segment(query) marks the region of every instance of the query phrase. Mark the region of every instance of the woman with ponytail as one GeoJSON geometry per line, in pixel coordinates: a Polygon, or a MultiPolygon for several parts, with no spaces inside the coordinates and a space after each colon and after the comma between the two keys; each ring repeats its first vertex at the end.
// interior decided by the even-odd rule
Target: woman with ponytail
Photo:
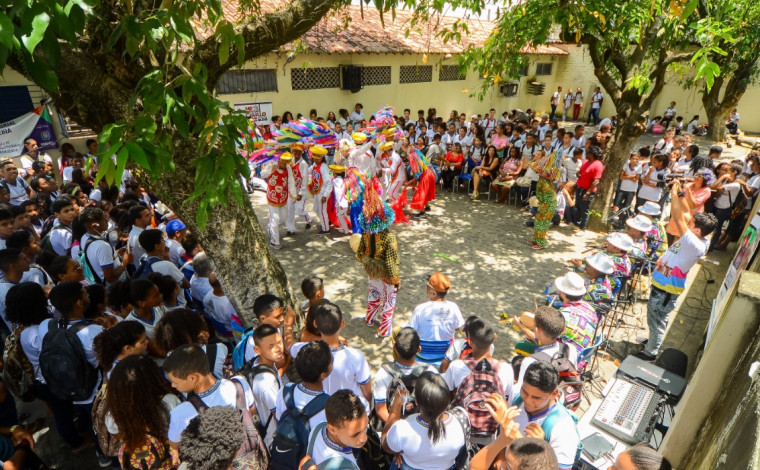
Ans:
{"type": "Polygon", "coordinates": [[[465,432],[469,432],[466,412],[460,408],[449,410],[451,394],[445,380],[438,374],[430,371],[422,373],[415,383],[414,392],[419,412],[400,420],[404,393],[399,386],[386,425],[386,432],[383,438],[383,447],[387,451],[398,455],[390,469],[409,470],[430,470],[453,469],[457,462],[457,458],[465,445],[465,432]]]}

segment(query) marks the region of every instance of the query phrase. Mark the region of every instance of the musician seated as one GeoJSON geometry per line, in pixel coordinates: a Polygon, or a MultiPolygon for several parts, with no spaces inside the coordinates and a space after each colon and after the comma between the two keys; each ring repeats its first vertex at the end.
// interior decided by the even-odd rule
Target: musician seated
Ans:
{"type": "Polygon", "coordinates": [[[646,235],[652,228],[652,222],[646,217],[640,214],[635,217],[627,219],[626,222],[628,228],[626,233],[633,239],[633,248],[630,253],[633,256],[637,258],[647,258],[648,248],[648,244],[646,239],[646,235]]]}
{"type": "MultiPolygon", "coordinates": [[[[621,289],[623,283],[622,279],[629,278],[631,271],[631,262],[628,256],[633,247],[633,241],[631,237],[626,234],[616,232],[608,234],[607,241],[602,245],[603,253],[609,257],[612,262],[613,269],[609,276],[610,280],[610,285],[613,296],[617,295],[621,289]]],[[[574,267],[576,272],[584,272],[586,269],[586,262],[582,259],[571,259],[570,264],[574,267]]]]}
{"type": "Polygon", "coordinates": [[[609,256],[603,253],[596,253],[586,258],[584,272],[586,276],[585,282],[588,290],[582,299],[597,305],[612,298],[612,289],[611,282],[608,276],[613,272],[614,268],[613,263],[609,256]]]}

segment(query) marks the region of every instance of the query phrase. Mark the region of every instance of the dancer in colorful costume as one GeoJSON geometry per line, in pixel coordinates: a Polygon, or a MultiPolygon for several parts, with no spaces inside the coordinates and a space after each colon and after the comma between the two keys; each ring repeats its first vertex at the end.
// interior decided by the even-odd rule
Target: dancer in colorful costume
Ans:
{"type": "Polygon", "coordinates": [[[536,188],[536,196],[539,201],[538,210],[535,217],[533,238],[529,243],[536,250],[545,248],[547,245],[546,234],[552,223],[552,219],[557,207],[557,200],[554,185],[559,179],[562,160],[562,154],[553,152],[548,154],[544,150],[539,150],[531,163],[531,168],[540,176],[536,188]]]}
{"type": "Polygon", "coordinates": [[[387,141],[378,147],[382,153],[381,160],[382,170],[385,181],[384,188],[385,190],[384,197],[392,202],[399,198],[403,187],[406,181],[406,171],[401,158],[397,152],[393,148],[394,145],[392,141],[387,141]]]}
{"type": "Polygon", "coordinates": [[[320,219],[321,229],[317,234],[325,234],[329,233],[330,224],[328,215],[327,204],[328,199],[332,193],[333,188],[328,166],[324,162],[324,156],[328,153],[326,148],[319,146],[313,146],[310,151],[313,163],[310,169],[310,174],[309,189],[313,199],[313,209],[320,219]]]}
{"type": "Polygon", "coordinates": [[[289,166],[292,160],[292,154],[286,152],[281,155],[276,163],[271,168],[271,173],[266,177],[267,183],[267,191],[266,195],[269,209],[269,221],[268,225],[270,238],[270,246],[274,249],[280,249],[279,228],[280,224],[286,220],[287,216],[287,204],[289,197],[289,187],[292,174],[289,170],[289,166]]]}
{"type": "Polygon", "coordinates": [[[397,292],[400,287],[399,270],[400,263],[397,240],[395,236],[389,232],[388,227],[393,223],[395,216],[393,210],[381,199],[379,181],[375,178],[366,183],[362,212],[359,221],[364,231],[356,253],[356,260],[361,263],[368,276],[368,303],[366,317],[367,324],[373,326],[380,315],[380,324],[378,328],[378,336],[390,336],[392,329],[392,319],[395,306],[397,292]]]}
{"type": "Polygon", "coordinates": [[[415,216],[419,217],[424,216],[426,211],[430,210],[429,202],[435,200],[435,176],[428,160],[417,148],[409,154],[410,166],[410,172],[414,179],[407,182],[405,186],[415,186],[415,190],[411,204],[411,208],[419,211],[415,216]]]}
{"type": "Polygon", "coordinates": [[[330,165],[329,168],[333,174],[332,182],[333,186],[333,192],[330,201],[330,219],[334,226],[339,227],[341,234],[351,234],[351,223],[348,214],[348,201],[346,193],[346,184],[344,180],[344,175],[346,170],[344,166],[340,165],[330,165]]]}
{"type": "Polygon", "coordinates": [[[302,143],[295,143],[291,145],[291,151],[293,156],[293,160],[290,166],[290,170],[292,174],[289,187],[289,197],[287,205],[287,234],[292,235],[295,231],[295,221],[296,215],[303,216],[306,223],[306,230],[310,230],[312,220],[306,208],[308,185],[308,180],[309,164],[302,158],[304,147],[302,143]]]}

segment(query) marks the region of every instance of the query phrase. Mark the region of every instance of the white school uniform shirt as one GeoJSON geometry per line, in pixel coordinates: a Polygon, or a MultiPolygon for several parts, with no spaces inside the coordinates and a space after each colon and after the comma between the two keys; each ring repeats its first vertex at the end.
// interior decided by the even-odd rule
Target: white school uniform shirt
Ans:
{"type": "Polygon", "coordinates": [[[542,142],[545,137],[546,137],[547,133],[548,132],[550,136],[552,132],[550,127],[549,124],[546,124],[542,126],[539,126],[538,130],[539,134],[539,138],[542,142]]]}
{"type": "MultiPolygon", "coordinates": [[[[635,192],[638,187],[638,182],[626,179],[620,181],[620,190],[628,192],[635,192]]],[[[638,162],[635,167],[631,168],[630,164],[628,163],[624,166],[623,170],[627,176],[641,175],[642,171],[641,166],[638,162]]]]}
{"type": "MultiPolygon", "coordinates": [[[[450,363],[457,359],[459,359],[467,343],[466,339],[458,338],[453,340],[451,344],[447,350],[444,358],[450,363]]],[[[495,350],[493,343],[490,348],[490,353],[492,356],[495,350]]]]}
{"type": "Polygon", "coordinates": [[[428,427],[421,418],[419,414],[413,414],[393,424],[387,434],[386,443],[389,449],[394,453],[403,452],[403,460],[408,466],[420,470],[439,470],[451,468],[454,464],[459,451],[465,445],[465,438],[463,429],[456,417],[449,412],[444,422],[445,435],[434,444],[428,437],[428,427]]]}
{"type": "Polygon", "coordinates": [[[181,256],[186,253],[182,247],[181,243],[176,240],[172,239],[167,239],[166,243],[169,249],[169,257],[171,261],[174,265],[179,267],[183,264],[181,256]]]}
{"type": "MultiPolygon", "coordinates": [[[[218,379],[209,390],[198,395],[205,405],[209,407],[222,406],[236,408],[237,400],[237,390],[235,384],[230,381],[232,380],[218,379]]],[[[179,443],[182,432],[193,418],[199,414],[191,402],[184,402],[171,410],[168,437],[171,442],[179,443]]],[[[246,406],[249,409],[254,403],[253,395],[249,386],[245,381],[240,381],[244,391],[246,406]]]]}
{"type": "Polygon", "coordinates": [[[19,206],[23,202],[29,199],[27,192],[28,184],[21,177],[17,177],[15,184],[10,183],[8,180],[4,179],[2,181],[2,185],[6,187],[9,193],[10,200],[10,204],[14,206],[19,206]]]}
{"type": "Polygon", "coordinates": [[[136,315],[135,310],[131,311],[124,319],[126,321],[136,321],[142,324],[146,331],[146,335],[152,342],[155,337],[154,330],[155,332],[155,327],[158,322],[163,316],[165,312],[163,307],[156,307],[151,310],[153,315],[151,320],[145,320],[136,315]]]}
{"type": "Polygon", "coordinates": [[[551,96],[551,104],[556,106],[557,105],[559,104],[561,98],[561,94],[559,91],[555,91],[551,96]]]}
{"type": "Polygon", "coordinates": [[[353,111],[352,111],[349,117],[349,120],[355,123],[359,123],[364,120],[363,110],[358,112],[355,110],[353,111]]]}
{"type": "MultiPolygon", "coordinates": [[[[228,351],[227,346],[222,343],[212,343],[211,346],[217,349],[214,366],[211,372],[218,379],[224,378],[224,363],[226,359],[228,351]]],[[[209,345],[206,344],[199,345],[204,352],[206,352],[209,345]]]]}
{"type": "Polygon", "coordinates": [[[228,331],[232,331],[231,322],[231,316],[236,313],[231,303],[226,295],[216,296],[212,290],[207,293],[203,300],[203,304],[205,313],[220,323],[223,324],[228,331]]]}
{"type": "MultiPolygon", "coordinates": [[[[331,395],[342,389],[347,389],[353,391],[364,405],[368,414],[370,409],[369,404],[363,394],[361,386],[369,383],[371,379],[371,371],[363,352],[357,349],[341,345],[341,346],[330,348],[333,358],[333,369],[331,373],[323,383],[323,387],[325,392],[331,395]]],[[[302,347],[308,343],[299,342],[292,345],[290,351],[290,355],[295,358],[302,347]]]]}
{"type": "MultiPolygon", "coordinates": [[[[650,201],[659,202],[662,191],[660,187],[651,187],[642,184],[642,185],[638,193],[638,197],[650,201]]],[[[652,172],[642,172],[642,180],[653,184],[656,183],[668,173],[668,169],[656,170],[652,167],[652,172]]]]}
{"type": "Polygon", "coordinates": [[[455,143],[455,139],[458,138],[458,132],[453,132],[455,133],[451,134],[447,131],[442,135],[441,142],[442,145],[452,145],[455,143]]]}
{"type": "Polygon", "coordinates": [[[133,225],[130,231],[128,241],[128,247],[133,256],[133,264],[135,268],[139,268],[140,260],[145,253],[145,251],[140,245],[138,240],[139,236],[145,229],[133,225]]]}
{"type": "MultiPolygon", "coordinates": [[[[34,159],[27,154],[23,154],[20,159],[23,172],[19,172],[19,176],[22,177],[26,176],[32,170],[32,166],[35,159],[34,159]]],[[[48,162],[52,163],[52,159],[49,154],[39,151],[36,160],[48,162]]]]}
{"type": "Polygon", "coordinates": [[[574,97],[573,93],[569,92],[564,96],[564,107],[568,108],[572,106],[574,98],[574,97]]]}
{"type": "Polygon", "coordinates": [[[675,107],[667,107],[664,113],[665,118],[666,117],[675,117],[677,113],[677,111],[675,107]]]}
{"type": "Polygon", "coordinates": [[[602,92],[598,92],[593,94],[592,99],[592,109],[596,109],[600,108],[601,104],[601,100],[602,101],[604,96],[602,92]]]}
{"type": "Polygon", "coordinates": [[[599,124],[598,128],[601,129],[601,127],[607,124],[610,125],[611,128],[613,124],[611,118],[607,117],[607,118],[602,119],[599,124]]]}
{"type": "Polygon", "coordinates": [[[83,250],[86,245],[87,247],[85,255],[89,264],[97,277],[105,283],[103,268],[110,267],[117,269],[119,265],[119,258],[109,243],[100,238],[87,233],[82,238],[80,244],[83,250]],[[88,241],[92,239],[94,241],[88,241]]]}
{"type": "Polygon", "coordinates": [[[54,226],[50,233],[50,240],[51,246],[56,253],[61,256],[67,256],[67,253],[71,250],[73,241],[72,232],[72,228],[61,224],[54,226]]]}
{"type": "Polygon", "coordinates": [[[207,277],[200,277],[195,274],[194,273],[190,280],[190,288],[192,297],[202,303],[204,299],[208,292],[213,290],[207,277]]]}
{"type": "MultiPolygon", "coordinates": [[[[458,389],[472,371],[462,359],[456,359],[450,363],[449,367],[443,375],[445,381],[452,392],[458,389]]],[[[513,395],[514,373],[510,363],[499,360],[499,367],[498,376],[502,383],[504,391],[504,396],[509,404],[513,395]]]]}
{"type": "Polygon", "coordinates": [[[453,302],[447,301],[428,301],[417,306],[414,310],[409,322],[406,326],[416,330],[421,340],[432,341],[451,341],[454,337],[455,333],[464,326],[464,319],[458,306],[453,302]]]}
{"type": "MultiPolygon", "coordinates": [[[[380,367],[375,376],[375,380],[373,386],[373,400],[376,405],[380,403],[386,403],[388,387],[392,384],[393,378],[384,367],[380,367]]],[[[417,366],[423,366],[427,365],[426,372],[429,371],[437,374],[438,370],[434,366],[421,363],[417,363],[411,366],[406,366],[395,362],[396,366],[400,369],[403,376],[409,376],[417,366]]]]}
{"type": "Polygon", "coordinates": [[[582,103],[583,99],[584,96],[582,92],[577,92],[574,96],[574,104],[578,104],[579,105],[582,103]]]}
{"type": "MultiPolygon", "coordinates": [[[[307,389],[301,382],[294,387],[293,396],[295,405],[297,409],[301,410],[317,396],[325,392],[307,389]]],[[[278,393],[275,408],[275,419],[279,422],[281,419],[282,415],[287,409],[284,399],[283,393],[284,387],[281,387],[278,393]]],[[[309,421],[310,429],[315,429],[320,423],[326,423],[326,418],[324,409],[313,416],[309,421]]]]}
{"type": "Polygon", "coordinates": [[[36,380],[43,384],[46,383],[41,373],[39,362],[39,357],[41,352],[42,338],[39,333],[39,325],[31,325],[23,329],[19,336],[20,343],[24,352],[31,364],[32,364],[36,380]]]}
{"type": "Polygon", "coordinates": [[[330,459],[338,457],[349,461],[358,467],[351,447],[344,447],[333,441],[327,436],[327,425],[319,429],[312,429],[311,433],[309,437],[309,443],[314,438],[314,444],[311,456],[317,466],[330,459]]]}
{"type": "Polygon", "coordinates": [[[578,138],[577,139],[574,135],[571,141],[571,145],[575,147],[583,149],[585,145],[586,139],[587,138],[583,135],[578,138]]]}
{"type": "MultiPolygon", "coordinates": [[[[262,424],[266,424],[270,417],[276,410],[277,399],[279,391],[283,388],[283,383],[275,366],[273,367],[274,373],[264,372],[260,373],[255,376],[250,384],[256,407],[256,411],[262,424]]],[[[274,415],[268,425],[264,439],[267,447],[271,444],[274,432],[277,426],[274,415]]],[[[258,358],[253,365],[254,369],[258,364],[258,358]]]]}
{"type": "Polygon", "coordinates": [[[726,209],[730,208],[733,203],[737,198],[739,193],[742,189],[739,183],[733,182],[724,186],[720,194],[715,200],[714,205],[716,209],[726,209]]]}
{"type": "Polygon", "coordinates": [[[746,205],[744,210],[750,210],[760,190],[760,175],[754,175],[749,178],[747,182],[747,186],[755,189],[755,193],[754,193],[753,197],[747,197],[746,205]]]}
{"type": "MultiPolygon", "coordinates": [[[[151,267],[152,271],[163,275],[172,277],[179,284],[181,284],[185,278],[184,276],[176,264],[171,261],[165,260],[154,262],[151,267]]],[[[186,306],[186,301],[183,290],[181,289],[177,296],[178,307],[183,308],[186,306]]]]}
{"type": "MultiPolygon", "coordinates": [[[[563,413],[562,417],[555,424],[549,437],[548,442],[554,451],[559,464],[559,468],[563,470],[572,468],[575,458],[578,444],[580,440],[575,423],[569,415],[563,413]]],[[[529,416],[524,408],[524,403],[519,406],[520,414],[515,418],[515,422],[519,425],[520,432],[524,433],[525,429],[529,424],[534,423],[541,426],[545,420],[547,415],[553,410],[553,407],[563,406],[556,402],[552,407],[544,412],[534,416],[529,416]]]]}
{"type": "Polygon", "coordinates": [[[497,124],[496,120],[489,117],[487,117],[482,120],[481,119],[480,125],[484,128],[485,132],[484,135],[487,136],[491,133],[490,132],[497,124]]]}
{"type": "Polygon", "coordinates": [[[655,144],[653,148],[654,152],[665,153],[669,153],[673,149],[674,143],[672,140],[669,143],[664,137],[655,144]]]}
{"type": "MultiPolygon", "coordinates": [[[[93,344],[94,338],[105,330],[101,326],[91,323],[77,332],[77,335],[82,345],[86,359],[91,365],[97,369],[98,378],[91,395],[88,399],[72,402],[75,404],[91,404],[94,399],[97,392],[100,387],[102,379],[97,358],[93,344]]],[[[40,351],[42,346],[42,341],[49,330],[49,321],[58,321],[50,318],[42,322],[39,326],[38,333],[40,340],[40,351]]],[[[76,320],[68,323],[69,328],[83,320],[76,320]]],[[[39,353],[36,360],[39,362],[39,353]]]]}

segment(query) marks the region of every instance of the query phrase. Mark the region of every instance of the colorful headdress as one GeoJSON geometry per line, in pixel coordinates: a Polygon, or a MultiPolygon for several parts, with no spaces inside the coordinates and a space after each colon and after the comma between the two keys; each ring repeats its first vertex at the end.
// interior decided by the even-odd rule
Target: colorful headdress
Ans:
{"type": "Polygon", "coordinates": [[[338,146],[337,136],[326,124],[304,119],[297,121],[291,121],[273,133],[274,138],[265,142],[262,147],[248,154],[249,162],[257,165],[261,165],[272,160],[277,160],[285,151],[298,149],[303,150],[307,146],[317,145],[326,148],[334,148],[338,146]]]}
{"type": "Polygon", "coordinates": [[[293,155],[292,154],[288,152],[283,152],[279,157],[279,161],[282,161],[286,163],[290,163],[292,161],[293,157],[293,155]]]}
{"type": "Polygon", "coordinates": [[[420,150],[415,148],[414,151],[409,153],[410,169],[415,178],[419,179],[422,173],[430,166],[430,162],[428,161],[426,157],[420,150]]]}
{"type": "Polygon", "coordinates": [[[340,174],[344,173],[346,169],[344,166],[340,165],[329,165],[329,169],[334,173],[336,174],[340,174]]]}
{"type": "Polygon", "coordinates": [[[393,142],[384,142],[379,146],[379,150],[384,151],[391,150],[393,147],[393,142]]]}
{"type": "Polygon", "coordinates": [[[380,181],[376,178],[372,178],[365,187],[364,201],[362,211],[359,217],[359,225],[366,233],[379,233],[388,228],[395,221],[395,214],[392,208],[382,200],[381,196],[380,181]]]}

